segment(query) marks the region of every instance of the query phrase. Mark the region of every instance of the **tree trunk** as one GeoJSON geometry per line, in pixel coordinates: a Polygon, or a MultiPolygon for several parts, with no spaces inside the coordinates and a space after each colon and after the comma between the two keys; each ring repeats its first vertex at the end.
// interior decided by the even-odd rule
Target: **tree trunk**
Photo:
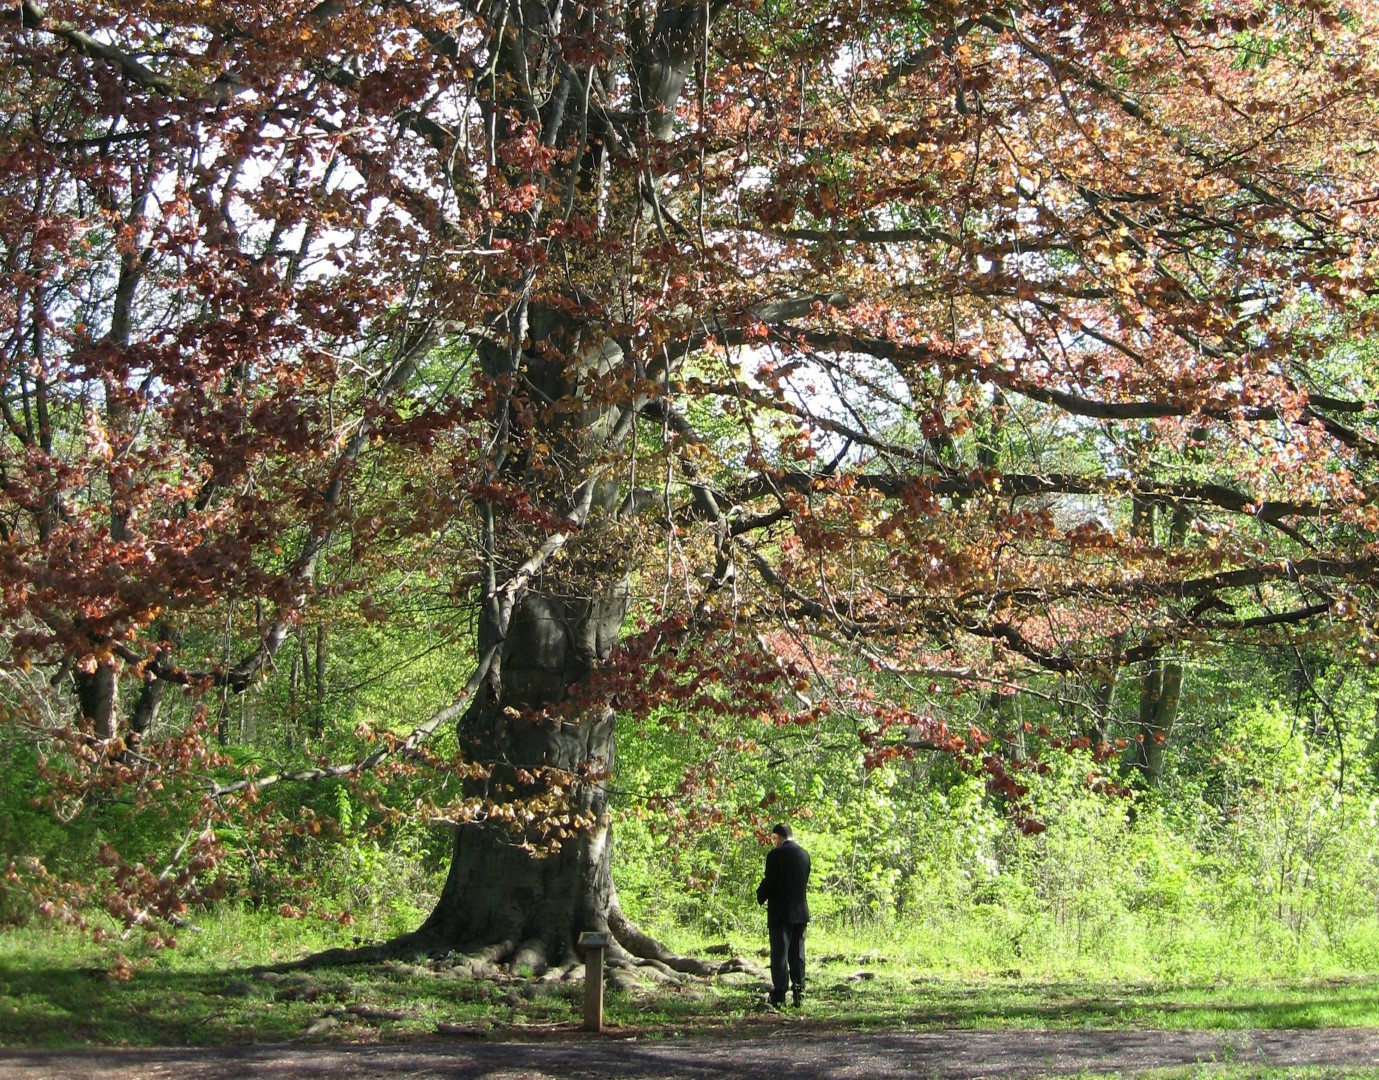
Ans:
{"type": "MultiPolygon", "coordinates": [[[[1128,756],[1130,765],[1137,770],[1145,786],[1156,787],[1162,779],[1164,764],[1164,749],[1176,720],[1183,677],[1182,664],[1176,660],[1163,658],[1156,646],[1141,667],[1139,706],[1136,734],[1128,756]]],[[[1138,536],[1150,543],[1155,542],[1158,507],[1136,498],[1132,528],[1138,536]]],[[[1166,545],[1170,550],[1182,547],[1187,536],[1188,521],[1181,509],[1175,508],[1170,518],[1166,545]]]]}
{"type": "Polygon", "coordinates": [[[1111,635],[1109,642],[1109,655],[1104,663],[1093,670],[1090,700],[1083,733],[1098,747],[1107,742],[1112,719],[1112,710],[1122,665],[1122,655],[1124,651],[1125,632],[1119,631],[1111,635]]]}
{"type": "Polygon", "coordinates": [[[1181,689],[1183,671],[1181,663],[1157,656],[1145,661],[1140,683],[1140,700],[1137,737],[1132,747],[1131,763],[1139,772],[1146,786],[1156,787],[1162,779],[1164,764],[1164,749],[1176,718],[1181,689]]]}
{"type": "Polygon", "coordinates": [[[117,734],[119,724],[118,707],[118,674],[114,661],[102,661],[90,672],[76,672],[74,676],[75,687],[82,718],[91,725],[94,736],[99,739],[108,739],[117,734]]]}
{"type": "Polygon", "coordinates": [[[141,687],[139,696],[129,724],[128,735],[126,740],[131,749],[136,749],[151,732],[156,721],[169,684],[165,680],[147,677],[141,687]]]}
{"type": "MultiPolygon", "coordinates": [[[[411,940],[434,953],[457,950],[531,970],[576,961],[576,937],[582,932],[613,930],[644,956],[647,946],[618,910],[610,872],[611,837],[605,778],[612,765],[614,714],[607,700],[587,691],[594,665],[610,657],[631,602],[626,544],[589,542],[593,566],[538,565],[539,579],[519,580],[537,539],[498,502],[480,503],[486,580],[480,602],[479,655],[502,643],[488,676],[488,693],[476,698],[458,726],[462,755],[488,772],[485,779],[468,781],[465,794],[488,809],[456,826],[452,863],[438,905],[411,940]]],[[[618,382],[634,383],[633,359],[612,329],[636,313],[624,309],[628,270],[614,271],[601,300],[579,285],[558,294],[536,285],[535,270],[507,281],[508,306],[491,314],[491,324],[476,348],[493,389],[491,479],[564,520],[564,535],[580,539],[636,511],[638,496],[613,460],[628,443],[638,403],[618,382]]],[[[598,72],[551,63],[550,44],[559,34],[550,9],[521,0],[507,0],[493,39],[493,70],[529,94],[519,111],[497,96],[480,102],[494,143],[524,139],[534,123],[546,144],[567,151],[567,163],[550,173],[547,200],[501,224],[495,232],[526,239],[542,213],[570,213],[582,193],[587,220],[602,220],[597,206],[615,187],[627,204],[634,239],[639,221],[660,221],[646,195],[656,183],[645,161],[603,189],[604,138],[619,135],[590,112],[586,100],[598,72]]],[[[722,3],[697,1],[659,4],[650,20],[641,8],[627,15],[633,99],[643,127],[622,133],[629,148],[663,142],[672,134],[675,105],[722,3]]],[[[512,186],[530,181],[514,158],[512,186]]],[[[596,8],[576,10],[592,33],[596,8]]]]}
{"type": "MultiPolygon", "coordinates": [[[[551,964],[576,962],[575,940],[581,931],[607,931],[611,897],[610,832],[604,776],[612,763],[614,714],[605,704],[571,709],[571,696],[587,679],[594,663],[609,657],[631,598],[627,582],[620,579],[596,601],[528,591],[512,616],[498,661],[500,690],[475,703],[460,723],[459,733],[464,756],[492,770],[485,780],[471,782],[468,794],[492,800],[487,819],[457,826],[452,863],[439,903],[417,935],[430,951],[479,952],[494,961],[540,970],[551,964]],[[528,804],[539,817],[526,824],[519,823],[528,804]],[[552,785],[563,791],[552,803],[552,785]]],[[[490,623],[481,628],[481,648],[493,640],[495,629],[490,623]]]]}
{"type": "MultiPolygon", "coordinates": [[[[562,842],[558,851],[540,856],[501,825],[467,824],[457,827],[451,869],[437,906],[417,935],[431,953],[453,951],[483,954],[487,959],[539,973],[549,967],[576,963],[576,939],[582,931],[607,931],[612,888],[609,858],[611,837],[603,785],[594,785],[572,801],[571,809],[596,819],[594,827],[562,842]]],[[[588,760],[611,747],[612,715],[562,738],[530,729],[518,737],[545,744],[553,755],[588,760]]]]}
{"type": "Polygon", "coordinates": [[[324,736],[326,725],[326,680],[328,637],[327,627],[323,621],[316,625],[313,675],[312,730],[313,737],[319,739],[324,736]]]}
{"type": "MultiPolygon", "coordinates": [[[[437,907],[406,944],[436,954],[458,951],[531,972],[577,963],[576,940],[582,931],[612,932],[622,944],[610,957],[616,965],[638,955],[662,973],[709,970],[708,966],[670,955],[631,925],[618,907],[610,870],[611,834],[606,778],[613,765],[614,710],[589,681],[597,664],[609,660],[632,599],[628,568],[635,555],[603,534],[641,506],[638,492],[601,475],[598,454],[623,441],[620,407],[583,398],[583,379],[603,373],[622,354],[606,339],[585,345],[576,326],[534,310],[527,339],[562,359],[542,360],[535,349],[521,357],[523,379],[548,400],[579,403],[579,408],[528,412],[529,421],[540,425],[540,440],[558,453],[573,484],[562,501],[572,538],[558,565],[542,566],[540,580],[509,593],[499,571],[519,565],[532,544],[532,536],[490,505],[485,511],[489,577],[480,606],[478,641],[480,656],[502,643],[489,671],[487,693],[477,698],[458,724],[462,757],[488,771],[484,778],[467,782],[465,795],[483,806],[477,819],[457,824],[451,866],[437,907]]],[[[510,482],[530,482],[523,454],[508,457],[501,474],[510,482]]],[[[505,358],[490,352],[490,369],[502,374],[505,358]]]]}

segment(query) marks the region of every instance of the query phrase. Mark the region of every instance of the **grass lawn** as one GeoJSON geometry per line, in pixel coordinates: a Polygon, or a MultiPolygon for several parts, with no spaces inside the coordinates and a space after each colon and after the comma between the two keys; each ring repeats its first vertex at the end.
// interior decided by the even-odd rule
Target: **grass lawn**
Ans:
{"type": "MultiPolygon", "coordinates": [[[[442,1031],[503,1038],[541,1037],[579,1027],[583,987],[578,983],[514,977],[504,982],[476,981],[427,964],[395,963],[304,971],[261,971],[258,967],[292,960],[341,941],[298,922],[229,911],[207,922],[202,933],[185,935],[179,949],[133,959],[132,970],[118,967],[113,950],[92,945],[87,938],[36,926],[0,932],[0,1044],[9,1047],[212,1045],[309,1039],[368,1042],[401,1040],[442,1031]]],[[[1125,1027],[1214,1029],[1379,1026],[1379,976],[1359,975],[1286,979],[1201,977],[1162,982],[1017,972],[927,971],[902,953],[882,955],[844,939],[823,937],[814,947],[806,1005],[791,1021],[817,1030],[1125,1027]]],[[[763,984],[748,974],[607,994],[607,1024],[649,1036],[750,1031],[779,1022],[762,1008],[763,984]]],[[[731,943],[754,962],[761,942],[731,943]]]]}

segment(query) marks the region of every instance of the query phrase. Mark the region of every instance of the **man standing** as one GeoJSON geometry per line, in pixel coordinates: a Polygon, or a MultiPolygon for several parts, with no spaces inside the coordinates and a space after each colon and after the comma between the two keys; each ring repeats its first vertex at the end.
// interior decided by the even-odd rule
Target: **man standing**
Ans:
{"type": "Polygon", "coordinates": [[[771,829],[774,848],[766,854],[764,877],[757,891],[758,904],[767,904],[767,917],[770,948],[770,964],[773,987],[768,1000],[772,1007],[784,1006],[787,984],[791,987],[793,1006],[801,1006],[804,983],[804,938],[809,915],[806,893],[810,871],[810,859],[807,851],[793,840],[791,828],[782,822],[771,829]]]}

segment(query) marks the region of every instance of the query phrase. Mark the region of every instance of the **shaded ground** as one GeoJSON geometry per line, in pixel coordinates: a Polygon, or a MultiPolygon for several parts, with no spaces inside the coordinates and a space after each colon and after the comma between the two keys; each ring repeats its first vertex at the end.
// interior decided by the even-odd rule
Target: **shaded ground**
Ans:
{"type": "Polygon", "coordinates": [[[741,1077],[804,1080],[905,1077],[1028,1077],[1080,1072],[1136,1072],[1205,1063],[1379,1068],[1379,1028],[1211,1032],[1142,1030],[857,1032],[841,1034],[808,1033],[785,1019],[774,1035],[741,1039],[636,1039],[610,1034],[517,1043],[482,1042],[445,1037],[389,1046],[273,1045],[199,1049],[0,1050],[0,1076],[22,1080],[154,1080],[227,1080],[247,1076],[304,1080],[366,1077],[459,1078],[466,1080],[559,1080],[741,1077]]]}

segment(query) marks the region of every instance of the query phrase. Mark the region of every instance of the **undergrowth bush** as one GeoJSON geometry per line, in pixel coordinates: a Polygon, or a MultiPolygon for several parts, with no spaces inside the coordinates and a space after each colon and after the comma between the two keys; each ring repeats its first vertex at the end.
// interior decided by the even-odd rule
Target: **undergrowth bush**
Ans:
{"type": "MultiPolygon", "coordinates": [[[[923,761],[890,763],[869,771],[855,760],[850,778],[836,775],[792,820],[814,863],[811,905],[817,931],[905,947],[915,959],[938,970],[1013,970],[1178,978],[1286,976],[1372,969],[1379,955],[1379,836],[1375,800],[1360,774],[1343,783],[1332,745],[1307,737],[1278,705],[1243,707],[1224,719],[1219,752],[1182,774],[1170,772],[1158,788],[1125,796],[1091,791],[1086,777],[1106,767],[1079,753],[1047,754],[1043,775],[1029,771],[1028,812],[1046,828],[1029,837],[988,797],[979,779],[923,761]]],[[[753,897],[766,849],[757,836],[731,818],[696,833],[658,831],[653,816],[625,814],[616,826],[615,873],[627,908],[655,921],[743,939],[764,938],[764,922],[753,897]],[[685,889],[684,868],[694,867],[694,888],[685,889]]],[[[781,787],[804,788],[808,780],[783,777],[781,787]]],[[[792,768],[803,773],[816,765],[802,756],[792,768]]]]}
{"type": "MultiPolygon", "coordinates": [[[[1045,828],[1032,836],[987,792],[984,779],[938,754],[867,768],[849,731],[801,730],[752,752],[717,753],[726,743],[688,728],[626,732],[614,787],[614,876],[625,910],[670,940],[701,935],[764,944],[764,916],[755,901],[770,820],[789,819],[814,858],[812,904],[816,935],[884,950],[903,948],[913,962],[937,971],[1058,972],[1186,979],[1355,972],[1379,968],[1379,853],[1378,744],[1315,728],[1275,702],[1253,701],[1182,719],[1196,734],[1154,788],[1126,796],[1091,790],[1087,778],[1116,768],[1076,752],[1044,752],[1042,770],[1025,770],[1027,814],[1045,828]],[[673,797],[687,763],[709,759],[719,771],[692,815],[673,797]]],[[[298,917],[326,940],[381,939],[417,927],[440,889],[449,849],[448,833],[409,815],[371,812],[380,779],[361,780],[275,788],[258,805],[263,816],[284,823],[280,844],[268,850],[230,821],[217,826],[227,850],[225,910],[298,917]]],[[[12,737],[0,745],[0,847],[16,860],[35,860],[54,875],[93,882],[103,842],[137,859],[178,846],[186,825],[117,800],[93,801],[66,821],[42,804],[41,743],[12,737]]],[[[37,904],[19,876],[0,880],[0,927],[32,922],[37,904]]],[[[387,791],[393,806],[407,803],[406,786],[387,791]]]]}

